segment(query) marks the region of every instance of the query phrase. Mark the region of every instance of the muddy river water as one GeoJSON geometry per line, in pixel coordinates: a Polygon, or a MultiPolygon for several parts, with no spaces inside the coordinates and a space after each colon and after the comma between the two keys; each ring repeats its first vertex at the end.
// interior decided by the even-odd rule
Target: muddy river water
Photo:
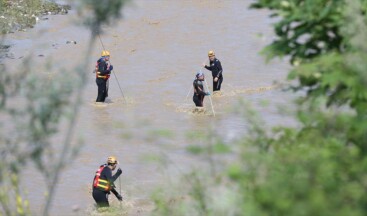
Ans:
{"type": "MultiPolygon", "coordinates": [[[[147,215],[153,207],[150,197],[156,186],[164,185],[167,178],[178,178],[180,174],[177,170],[186,171],[194,167],[199,159],[191,155],[185,150],[189,143],[185,137],[188,132],[205,130],[211,126],[229,142],[244,133],[247,123],[231,112],[231,108],[243,100],[252,103],[269,125],[284,123],[282,116],[277,115],[278,104],[291,104],[290,95],[274,87],[274,81],[283,81],[289,69],[286,61],[276,61],[266,64],[264,58],[258,54],[274,38],[268,11],[248,10],[251,0],[139,0],[124,9],[124,18],[104,28],[105,32],[102,36],[103,44],[112,54],[111,60],[128,103],[125,104],[114,77],[111,78],[108,102],[106,105],[95,105],[97,90],[92,70],[102,48],[98,40],[89,60],[94,63],[87,70],[91,72],[83,95],[84,101],[76,128],[75,139],[83,138],[84,145],[74,163],[64,170],[57,188],[51,215],[86,215],[93,211],[94,201],[91,196],[90,189],[94,173],[99,165],[104,163],[108,155],[116,155],[121,163],[122,173],[122,190],[125,198],[124,205],[130,207],[129,215],[147,215]],[[215,118],[211,113],[209,98],[205,99],[206,112],[199,114],[193,112],[192,94],[185,100],[196,72],[200,70],[202,62],[207,59],[207,52],[214,49],[224,68],[224,78],[222,95],[212,97],[216,114],[215,118]],[[169,158],[168,166],[162,166],[147,159],[163,155],[169,158]],[[268,101],[270,105],[262,107],[262,101],[268,101]]],[[[72,11],[67,15],[48,16],[48,20],[40,22],[35,28],[25,32],[19,32],[7,36],[6,41],[13,45],[10,51],[12,58],[3,60],[11,68],[22,60],[21,56],[34,55],[36,64],[43,64],[52,57],[55,68],[66,68],[66,73],[73,73],[72,68],[84,58],[89,33],[87,29],[77,24],[78,18],[76,12],[72,11]],[[78,44],[66,44],[70,40],[76,41],[78,44]]],[[[29,171],[28,175],[34,175],[27,184],[28,197],[32,206],[32,212],[36,215],[42,207],[44,199],[44,188],[37,185],[44,180],[39,176],[29,171]]],[[[211,90],[210,72],[205,70],[209,85],[211,90]]]]}

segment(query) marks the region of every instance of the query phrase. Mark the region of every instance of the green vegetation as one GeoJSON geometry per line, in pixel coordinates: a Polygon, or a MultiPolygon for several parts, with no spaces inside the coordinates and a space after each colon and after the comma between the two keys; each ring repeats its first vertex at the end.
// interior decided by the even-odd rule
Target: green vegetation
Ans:
{"type": "MultiPolygon", "coordinates": [[[[87,25],[91,32],[88,44],[84,59],[79,66],[74,69],[75,73],[69,76],[63,76],[65,68],[61,70],[54,79],[50,79],[46,76],[40,76],[40,73],[52,71],[54,66],[49,62],[43,67],[35,69],[31,67],[33,61],[32,56],[24,57],[23,63],[19,65],[18,70],[10,70],[4,65],[0,63],[0,116],[6,123],[0,123],[0,153],[1,157],[0,170],[0,215],[30,215],[30,203],[25,199],[27,190],[21,187],[21,182],[26,180],[23,172],[30,163],[34,164],[38,173],[44,177],[44,182],[37,182],[41,186],[46,187],[44,205],[44,209],[32,213],[39,215],[49,215],[50,210],[57,185],[61,173],[65,167],[71,163],[79,151],[80,143],[73,144],[75,122],[82,102],[82,92],[87,78],[87,72],[83,69],[89,66],[89,56],[94,45],[97,35],[95,30],[100,28],[100,25],[105,24],[118,16],[120,10],[124,0],[108,0],[103,10],[103,20],[100,14],[88,13],[88,17],[80,16],[81,21],[92,18],[99,21],[87,25]],[[52,141],[60,132],[63,140],[56,143],[52,141]],[[67,125],[67,131],[59,131],[60,124],[67,125]],[[115,13],[108,13],[111,9],[115,13]]],[[[10,16],[5,19],[11,20],[22,28],[30,21],[33,14],[37,15],[50,10],[57,11],[59,7],[54,4],[38,0],[8,1],[0,0],[2,16],[10,16]]],[[[93,9],[100,4],[93,4],[88,0],[80,0],[79,5],[83,8],[93,9]]],[[[0,28],[11,30],[14,26],[10,23],[9,28],[2,22],[0,28]]],[[[9,48],[0,41],[0,49],[5,50],[9,48]]],[[[34,25],[33,21],[28,25],[34,25]]]]}
{"type": "Polygon", "coordinates": [[[40,16],[50,14],[66,14],[70,7],[66,6],[59,5],[54,2],[50,1],[38,0],[0,0],[0,27],[1,31],[0,34],[3,34],[15,31],[23,30],[27,28],[32,28],[36,23],[40,16]]]}
{"type": "MultiPolygon", "coordinates": [[[[367,46],[367,0],[350,1],[346,0],[258,0],[251,6],[256,9],[270,9],[277,21],[274,27],[277,39],[262,52],[269,58],[290,56],[294,67],[289,74],[289,79],[294,80],[291,89],[305,93],[297,101],[297,127],[274,127],[271,132],[262,126],[261,121],[251,109],[243,110],[243,103],[239,109],[249,122],[248,135],[231,144],[237,154],[231,154],[237,158],[217,173],[196,172],[187,178],[193,179],[178,194],[187,191],[186,199],[175,205],[170,204],[171,196],[165,197],[166,201],[157,200],[157,215],[168,215],[176,209],[186,215],[290,215],[294,216],[329,215],[345,215],[362,216],[367,214],[367,196],[365,192],[367,188],[367,123],[366,119],[367,97],[367,64],[366,60],[367,46]],[[202,207],[193,209],[193,203],[202,207]]],[[[209,166],[221,164],[216,154],[212,151],[213,156],[208,161],[209,166]]],[[[189,151],[196,154],[209,152],[200,147],[190,146],[189,151]]],[[[214,148],[211,144],[205,148],[214,148]]]]}
{"type": "MultiPolygon", "coordinates": [[[[367,211],[367,123],[366,119],[367,83],[367,51],[367,0],[257,0],[252,8],[272,10],[278,21],[275,25],[275,31],[278,38],[263,51],[267,58],[291,56],[291,63],[294,67],[288,76],[294,83],[291,89],[305,93],[297,101],[297,127],[275,127],[270,131],[264,127],[258,115],[245,104],[240,104],[237,109],[249,123],[248,134],[234,143],[226,143],[213,130],[200,134],[189,134],[187,138],[195,144],[188,147],[188,151],[206,160],[208,169],[195,170],[185,175],[177,185],[167,185],[165,190],[157,191],[153,198],[156,204],[155,215],[279,215],[306,216],[317,215],[364,216],[367,211]]],[[[20,187],[22,168],[26,163],[34,163],[46,180],[47,194],[43,215],[48,215],[58,178],[63,167],[67,166],[75,156],[79,147],[70,145],[86,78],[86,71],[76,69],[75,77],[59,78],[52,81],[37,77],[30,67],[31,58],[26,58],[22,67],[18,72],[10,71],[0,64],[0,115],[12,124],[0,126],[0,152],[2,159],[0,166],[0,215],[29,215],[29,205],[20,187]],[[67,124],[69,129],[61,143],[62,153],[56,155],[51,141],[61,122],[67,124]],[[10,98],[19,98],[19,104],[11,104],[10,98]],[[70,98],[71,93],[77,97],[70,98]]],[[[110,0],[102,7],[96,7],[98,0],[83,0],[80,8],[88,8],[87,16],[83,18],[89,25],[92,34],[86,54],[90,54],[100,25],[120,16],[119,11],[126,1],[110,0]]],[[[28,20],[42,6],[41,1],[24,1],[30,5],[15,14],[28,20]]],[[[12,14],[10,9],[15,1],[0,0],[2,14],[12,14]]],[[[155,130],[151,135],[170,139],[175,135],[168,130],[155,130]]],[[[87,68],[89,55],[85,55],[85,60],[80,68],[87,68]]],[[[106,214],[118,214],[122,211],[111,208],[106,214]]],[[[147,158],[153,161],[161,161],[156,158],[147,158]]],[[[2,30],[9,27],[1,24],[2,30]]],[[[47,68],[37,69],[46,71],[51,68],[47,68]]]]}

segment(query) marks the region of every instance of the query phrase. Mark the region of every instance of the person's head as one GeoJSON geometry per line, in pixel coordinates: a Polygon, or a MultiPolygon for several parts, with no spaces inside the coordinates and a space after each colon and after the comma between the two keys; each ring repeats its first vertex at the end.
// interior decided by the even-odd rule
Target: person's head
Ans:
{"type": "Polygon", "coordinates": [[[208,56],[211,62],[212,61],[215,59],[215,55],[214,51],[210,50],[208,53],[208,56]]]}
{"type": "Polygon", "coordinates": [[[204,73],[200,71],[198,73],[197,71],[196,78],[197,79],[203,81],[205,78],[204,73]]]}
{"type": "Polygon", "coordinates": [[[114,156],[110,156],[111,157],[108,157],[107,161],[107,165],[112,169],[110,170],[115,170],[117,166],[118,162],[116,157],[114,156]]]}
{"type": "Polygon", "coordinates": [[[110,56],[110,52],[106,50],[103,50],[101,54],[101,56],[106,60],[104,61],[109,61],[110,56]]]}

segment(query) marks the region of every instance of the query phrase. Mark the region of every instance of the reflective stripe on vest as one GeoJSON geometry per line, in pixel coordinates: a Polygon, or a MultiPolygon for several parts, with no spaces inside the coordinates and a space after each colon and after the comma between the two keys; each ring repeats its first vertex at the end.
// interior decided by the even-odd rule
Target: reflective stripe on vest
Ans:
{"type": "Polygon", "coordinates": [[[108,166],[106,165],[102,165],[97,171],[95,175],[93,186],[94,188],[101,189],[103,191],[107,191],[108,193],[111,189],[111,184],[107,181],[109,180],[101,179],[100,176],[104,168],[108,166]]]}
{"type": "Polygon", "coordinates": [[[109,75],[103,75],[105,76],[99,75],[100,73],[98,70],[96,73],[96,78],[100,78],[107,79],[111,76],[109,75]]]}

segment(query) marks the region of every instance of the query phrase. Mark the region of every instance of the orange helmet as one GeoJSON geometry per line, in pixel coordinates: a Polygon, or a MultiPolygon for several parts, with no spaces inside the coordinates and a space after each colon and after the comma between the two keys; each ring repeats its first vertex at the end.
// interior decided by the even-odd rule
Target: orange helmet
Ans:
{"type": "Polygon", "coordinates": [[[213,50],[210,50],[208,53],[208,57],[215,56],[215,54],[213,50]]]}
{"type": "Polygon", "coordinates": [[[103,57],[108,56],[110,56],[110,52],[106,50],[103,50],[101,53],[102,58],[103,57]]]}
{"type": "Polygon", "coordinates": [[[118,164],[117,158],[114,156],[109,156],[107,160],[107,164],[118,164]]]}

